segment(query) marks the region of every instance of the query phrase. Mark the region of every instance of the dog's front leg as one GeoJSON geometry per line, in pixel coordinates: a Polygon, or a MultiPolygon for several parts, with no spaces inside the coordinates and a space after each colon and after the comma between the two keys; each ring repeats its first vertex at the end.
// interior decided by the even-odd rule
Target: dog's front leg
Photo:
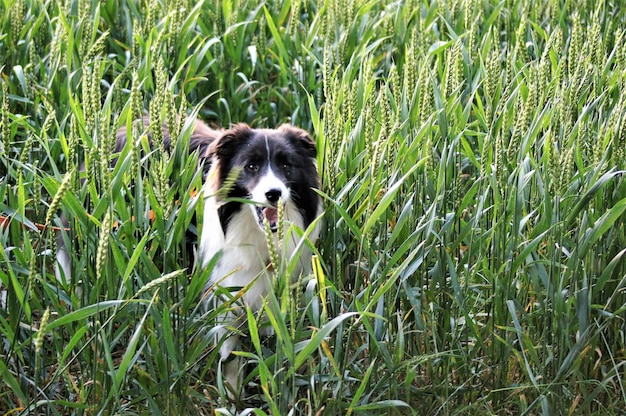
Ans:
{"type": "MultiPolygon", "coordinates": [[[[217,341],[223,340],[220,349],[220,365],[222,369],[223,378],[226,383],[226,389],[229,400],[234,401],[240,394],[245,394],[242,388],[243,376],[242,369],[244,360],[232,352],[241,349],[240,338],[239,334],[230,332],[226,327],[222,327],[217,330],[216,337],[217,341]]],[[[240,320],[231,315],[232,320],[228,321],[232,324],[236,323],[240,320]]]]}
{"type": "Polygon", "coordinates": [[[224,375],[223,377],[226,383],[226,391],[229,399],[234,402],[239,395],[245,395],[245,390],[242,389],[241,383],[243,379],[243,375],[241,374],[243,361],[240,357],[234,355],[227,357],[227,361],[222,360],[222,370],[224,375]]]}

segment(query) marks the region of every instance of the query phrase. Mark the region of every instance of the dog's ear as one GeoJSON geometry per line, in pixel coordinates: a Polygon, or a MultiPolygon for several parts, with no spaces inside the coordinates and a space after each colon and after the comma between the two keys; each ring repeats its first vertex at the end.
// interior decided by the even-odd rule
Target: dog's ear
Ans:
{"type": "Polygon", "coordinates": [[[287,124],[283,124],[285,125],[280,126],[279,131],[284,137],[305,154],[312,158],[316,158],[317,152],[315,141],[311,137],[308,132],[302,129],[287,124]]]}
{"type": "Polygon", "coordinates": [[[236,124],[231,129],[223,131],[220,137],[212,143],[209,152],[216,158],[222,160],[227,160],[233,157],[239,148],[246,143],[253,133],[252,129],[247,124],[236,124]]]}

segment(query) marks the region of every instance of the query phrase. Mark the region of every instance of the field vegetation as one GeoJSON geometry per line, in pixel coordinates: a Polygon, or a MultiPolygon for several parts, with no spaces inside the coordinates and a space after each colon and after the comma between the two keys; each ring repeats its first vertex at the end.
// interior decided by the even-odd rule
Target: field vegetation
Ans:
{"type": "Polygon", "coordinates": [[[0,11],[0,413],[10,415],[208,414],[339,415],[418,414],[617,415],[626,413],[626,53],[626,10],[621,1],[559,0],[381,0],[220,0],[216,1],[162,0],[3,0],[0,11]],[[197,303],[209,271],[195,268],[190,240],[202,224],[201,179],[187,153],[191,122],[196,116],[218,127],[240,122],[271,128],[287,121],[310,131],[317,141],[325,214],[311,273],[289,284],[289,260],[278,255],[276,289],[262,318],[249,314],[247,397],[228,403],[211,326],[220,310],[205,310],[197,303]],[[145,131],[131,128],[133,142],[117,155],[111,150],[116,130],[147,114],[156,146],[148,150],[145,131]],[[58,235],[70,249],[72,272],[68,282],[56,279],[54,269],[58,235]],[[159,144],[159,126],[165,122],[173,133],[173,151],[165,153],[159,144]],[[266,340],[255,335],[258,325],[272,325],[276,335],[266,340]],[[68,229],[59,222],[62,213],[70,220],[68,229]]]}

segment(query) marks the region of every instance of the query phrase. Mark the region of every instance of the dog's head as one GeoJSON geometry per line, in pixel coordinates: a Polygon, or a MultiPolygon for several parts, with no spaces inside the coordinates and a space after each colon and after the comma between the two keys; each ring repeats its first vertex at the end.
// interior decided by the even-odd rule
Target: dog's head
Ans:
{"type": "Polygon", "coordinates": [[[255,216],[260,227],[265,228],[263,223],[266,218],[273,233],[277,230],[278,204],[284,204],[297,208],[302,218],[304,226],[308,226],[317,216],[319,207],[319,198],[314,189],[319,187],[319,179],[315,162],[316,154],[315,142],[304,130],[286,124],[276,129],[253,129],[241,123],[224,132],[212,145],[212,163],[214,167],[214,191],[223,190],[222,196],[227,202],[220,207],[220,219],[225,232],[229,221],[233,214],[247,205],[255,216]],[[253,201],[247,204],[231,200],[234,198],[244,198],[253,201]]]}

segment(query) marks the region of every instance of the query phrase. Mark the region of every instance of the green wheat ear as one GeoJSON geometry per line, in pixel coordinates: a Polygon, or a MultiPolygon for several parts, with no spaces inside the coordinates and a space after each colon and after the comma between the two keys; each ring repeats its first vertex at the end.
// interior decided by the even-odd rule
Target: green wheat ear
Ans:
{"type": "Polygon", "coordinates": [[[427,66],[423,66],[420,72],[419,81],[418,83],[420,87],[419,118],[419,126],[420,126],[427,122],[432,113],[433,103],[434,98],[432,84],[429,72],[427,66]]]}
{"type": "Polygon", "coordinates": [[[229,173],[219,190],[218,189],[216,195],[218,199],[222,199],[227,198],[229,193],[234,187],[238,179],[241,172],[241,168],[233,168],[229,173]]]}
{"type": "Polygon", "coordinates": [[[167,166],[167,162],[165,158],[158,158],[154,162],[152,170],[153,176],[155,180],[155,188],[154,190],[155,196],[159,204],[163,209],[164,218],[168,218],[173,205],[168,203],[168,193],[170,187],[166,172],[167,166]]]}
{"type": "Polygon", "coordinates": [[[543,154],[549,182],[550,189],[553,190],[556,185],[554,179],[559,172],[557,159],[554,151],[553,134],[551,129],[547,129],[549,130],[545,133],[543,147],[543,154]]]}
{"type": "Polygon", "coordinates": [[[19,39],[20,33],[23,27],[26,11],[26,0],[16,0],[13,4],[10,10],[10,31],[12,35],[13,39],[19,39]]]}
{"type": "MultiPolygon", "coordinates": [[[[91,12],[91,2],[87,1],[78,1],[78,19],[83,32],[82,35],[82,40],[80,43],[80,57],[86,57],[92,36],[93,20],[91,12]]],[[[83,62],[87,62],[84,59],[83,62]]]]}
{"type": "Polygon", "coordinates": [[[538,69],[539,75],[538,89],[539,97],[539,103],[541,106],[548,96],[548,90],[550,82],[551,76],[551,70],[552,66],[549,55],[554,41],[554,32],[548,40],[544,50],[539,61],[539,65],[538,69]]]}
{"type": "Polygon", "coordinates": [[[159,149],[159,154],[165,157],[162,127],[163,108],[166,103],[166,71],[164,67],[164,63],[163,59],[160,55],[156,63],[155,74],[156,80],[155,92],[149,107],[149,111],[150,123],[149,130],[152,138],[152,142],[155,149],[159,149]]]}
{"type": "MultiPolygon", "coordinates": [[[[409,43],[405,51],[405,61],[403,73],[403,89],[406,95],[407,103],[411,107],[416,94],[418,75],[418,70],[419,66],[417,61],[418,43],[418,35],[417,28],[413,28],[411,32],[409,43]]],[[[423,64],[423,68],[427,67],[423,64]]]]}
{"type": "Polygon", "coordinates": [[[465,0],[464,3],[464,27],[465,31],[468,31],[472,29],[472,21],[474,13],[476,0],[465,0]]]}
{"type": "Polygon", "coordinates": [[[301,2],[302,0],[292,0],[291,9],[291,17],[289,23],[288,31],[291,36],[294,36],[297,32],[299,28],[301,2]]]}
{"type": "Polygon", "coordinates": [[[143,122],[134,122],[141,117],[143,112],[142,97],[140,89],[141,84],[137,70],[133,70],[132,75],[130,98],[129,97],[130,107],[130,129],[126,131],[128,144],[130,146],[131,158],[131,163],[130,176],[131,180],[139,179],[140,174],[139,160],[140,158],[140,137],[143,132],[143,122]]]}
{"type": "Polygon", "coordinates": [[[277,231],[278,247],[280,251],[285,238],[284,231],[284,204],[282,199],[279,199],[277,209],[277,225],[278,229],[277,231]]]}
{"type": "Polygon", "coordinates": [[[529,90],[524,110],[525,112],[524,117],[526,122],[523,127],[524,134],[527,133],[534,114],[540,107],[541,103],[541,71],[539,62],[535,62],[531,67],[530,72],[531,76],[528,82],[529,90]]]}
{"type": "Polygon", "coordinates": [[[147,13],[145,17],[143,29],[141,33],[142,37],[149,35],[154,27],[155,13],[159,8],[159,4],[158,0],[153,0],[149,2],[147,9],[147,13]]]}
{"type": "Polygon", "coordinates": [[[487,120],[489,120],[494,116],[495,98],[498,83],[500,82],[500,76],[501,64],[500,51],[497,47],[493,47],[487,59],[486,66],[486,71],[485,90],[488,106],[487,120]]]}
{"type": "Polygon", "coordinates": [[[495,162],[496,176],[498,184],[498,189],[501,193],[506,186],[507,180],[507,175],[505,163],[505,154],[506,152],[504,142],[503,133],[501,129],[497,134],[496,138],[495,149],[495,162]]]}
{"type": "Polygon", "coordinates": [[[61,24],[56,26],[53,36],[51,40],[50,49],[50,62],[57,63],[63,61],[63,58],[65,50],[66,49],[61,46],[66,44],[67,34],[65,30],[65,26],[61,24]]]}
{"type": "MultiPolygon", "coordinates": [[[[40,213],[41,187],[38,170],[36,168],[33,172],[33,184],[32,182],[33,192],[34,207],[35,215],[38,217],[40,213]]],[[[41,166],[39,160],[37,159],[34,164],[35,167],[41,166]]]]}
{"type": "Polygon", "coordinates": [[[183,2],[171,2],[169,14],[172,16],[170,26],[170,33],[171,35],[168,40],[168,53],[172,54],[175,53],[175,44],[181,33],[183,27],[183,23],[186,15],[187,9],[183,2]]]}
{"type": "Polygon", "coordinates": [[[355,98],[352,94],[351,84],[347,83],[341,83],[341,94],[344,98],[343,106],[342,107],[341,112],[345,121],[345,128],[348,128],[351,132],[356,115],[356,105],[355,98]]]}
{"type": "MultiPolygon", "coordinates": [[[[87,158],[86,163],[88,175],[87,176],[87,181],[93,183],[97,187],[99,187],[101,183],[99,178],[100,168],[99,170],[100,164],[98,163],[99,159],[99,153],[97,147],[91,147],[87,152],[87,158]]],[[[90,199],[91,203],[91,208],[93,208],[96,202],[90,199]]],[[[99,194],[101,195],[103,191],[102,188],[98,188],[99,190],[99,194]]]]}
{"type": "Polygon", "coordinates": [[[100,235],[96,255],[96,279],[99,280],[102,278],[102,272],[107,256],[109,237],[110,230],[112,221],[111,220],[111,211],[108,209],[105,215],[101,224],[100,235]]]}
{"type": "Polygon", "coordinates": [[[84,62],[89,62],[95,57],[99,55],[104,51],[109,35],[109,31],[106,31],[95,41],[87,51],[83,59],[84,62]]]}
{"type": "Polygon", "coordinates": [[[51,202],[48,209],[46,216],[45,223],[45,228],[49,228],[53,217],[61,206],[61,202],[67,192],[71,189],[71,185],[74,173],[73,170],[66,174],[51,202]]]}
{"type": "Polygon", "coordinates": [[[101,111],[102,107],[101,102],[101,93],[100,86],[102,79],[102,71],[104,67],[103,59],[99,56],[96,56],[93,61],[91,77],[87,80],[90,84],[89,89],[89,103],[92,114],[93,122],[99,122],[101,118],[101,111]]]}
{"type": "MultiPolygon", "coordinates": [[[[329,45],[325,45],[323,52],[323,85],[324,99],[328,101],[332,96],[333,65],[332,58],[332,51],[329,45]]],[[[328,110],[324,109],[325,115],[328,110]]],[[[328,107],[328,103],[327,105],[325,107],[328,107]]],[[[324,117],[325,119],[328,117],[324,117]]]]}
{"type": "Polygon", "coordinates": [[[265,232],[266,242],[268,248],[270,259],[269,257],[271,267],[278,275],[279,267],[279,261],[278,252],[275,241],[274,242],[273,234],[270,227],[269,221],[264,217],[263,222],[265,232]]]}
{"type": "Polygon", "coordinates": [[[9,97],[8,88],[6,82],[2,82],[2,100],[0,106],[0,133],[1,137],[0,144],[3,146],[0,150],[0,154],[8,155],[9,153],[11,124],[9,118],[9,97]]]}
{"type": "Polygon", "coordinates": [[[594,166],[601,167],[602,160],[606,149],[605,143],[611,142],[606,140],[611,138],[609,130],[606,125],[601,125],[598,130],[597,136],[598,136],[594,143],[593,148],[593,155],[592,162],[594,166]]]}
{"type": "Polygon", "coordinates": [[[582,63],[587,59],[583,56],[584,50],[583,30],[579,12],[574,12],[571,18],[571,27],[570,44],[568,52],[568,71],[571,78],[578,69],[578,66],[584,64],[582,63]]]}
{"type": "Polygon", "coordinates": [[[266,217],[263,220],[263,224],[265,232],[266,242],[270,256],[270,263],[272,268],[276,273],[277,277],[279,274],[280,260],[278,252],[282,251],[282,246],[285,238],[284,231],[285,224],[284,221],[284,204],[282,199],[279,199],[277,207],[277,227],[276,240],[273,236],[274,234],[271,230],[269,222],[266,217]]]}
{"type": "Polygon", "coordinates": [[[140,288],[138,292],[134,296],[135,298],[144,293],[160,285],[176,279],[184,274],[186,270],[184,269],[180,269],[166,274],[158,278],[151,281],[140,288]]]}
{"type": "Polygon", "coordinates": [[[557,191],[563,194],[567,191],[567,186],[571,181],[571,177],[573,169],[574,161],[574,154],[575,146],[569,146],[565,152],[561,153],[561,157],[559,161],[560,171],[559,181],[557,191]]]}
{"type": "Polygon", "coordinates": [[[514,105],[516,117],[507,152],[507,160],[514,163],[517,159],[517,155],[519,152],[522,139],[526,132],[531,111],[535,110],[535,99],[532,92],[534,89],[531,84],[529,87],[529,93],[525,102],[521,94],[517,96],[515,107],[514,105]]]}
{"type": "Polygon", "coordinates": [[[461,41],[457,39],[452,49],[448,49],[446,55],[447,56],[446,63],[446,79],[445,77],[446,84],[445,91],[447,97],[451,97],[462,84],[462,70],[461,66],[462,60],[461,41]]]}
{"type": "Polygon", "coordinates": [[[68,152],[66,162],[66,171],[68,172],[74,170],[75,174],[72,179],[71,188],[74,191],[76,191],[79,178],[79,170],[75,169],[80,164],[78,161],[78,152],[77,152],[79,144],[78,129],[76,114],[72,114],[70,118],[70,124],[68,142],[68,152]]]}
{"type": "Polygon", "coordinates": [[[23,167],[27,162],[31,153],[32,155],[33,146],[35,142],[35,135],[29,134],[27,138],[23,148],[20,154],[19,160],[18,175],[22,174],[23,167]]]}
{"type": "Polygon", "coordinates": [[[399,129],[401,123],[402,109],[402,96],[400,76],[396,65],[393,63],[389,71],[389,79],[388,84],[390,89],[392,93],[393,99],[395,103],[395,111],[392,123],[393,130],[399,129]]]}
{"type": "Polygon", "coordinates": [[[141,89],[140,91],[141,84],[137,70],[136,69],[132,71],[131,90],[129,101],[131,106],[131,119],[135,120],[141,117],[143,112],[142,98],[141,89]]]}
{"type": "Polygon", "coordinates": [[[622,170],[626,165],[626,109],[626,99],[623,94],[618,104],[613,111],[616,117],[610,117],[614,120],[610,120],[609,127],[613,133],[614,140],[612,160],[613,158],[613,164],[622,170]],[[621,116],[616,116],[621,113],[621,116]]]}
{"type": "Polygon", "coordinates": [[[43,341],[46,333],[50,314],[50,309],[51,308],[47,307],[43,315],[40,323],[39,328],[35,337],[34,340],[35,351],[37,355],[39,354],[43,345],[43,341]]]}
{"type": "Polygon", "coordinates": [[[36,280],[37,280],[38,276],[38,274],[36,270],[37,268],[37,258],[34,256],[30,258],[29,265],[29,270],[27,282],[27,288],[29,293],[32,293],[33,285],[36,280]]]}
{"type": "Polygon", "coordinates": [[[515,47],[515,54],[517,61],[522,63],[526,63],[530,60],[527,49],[526,44],[527,22],[525,17],[520,20],[519,26],[516,32],[515,47]]]}
{"type": "Polygon", "coordinates": [[[487,176],[490,170],[491,148],[493,144],[493,140],[491,134],[487,133],[484,138],[482,146],[480,160],[481,176],[487,176]]]}
{"type": "Polygon", "coordinates": [[[99,60],[97,60],[91,65],[84,63],[82,69],[82,94],[83,114],[85,126],[85,131],[89,134],[93,134],[96,127],[100,109],[100,81],[98,67],[99,60]]]}
{"type": "MultiPolygon", "coordinates": [[[[611,151],[612,149],[611,162],[613,165],[618,166],[622,163],[623,149],[618,148],[618,133],[620,129],[621,120],[624,120],[623,111],[626,107],[626,98],[624,94],[622,94],[617,104],[612,109],[605,128],[606,129],[605,134],[609,136],[607,143],[611,143],[611,151]]],[[[604,154],[604,150],[599,149],[595,152],[599,155],[604,154]]]]}
{"type": "Polygon", "coordinates": [[[592,64],[599,68],[603,68],[607,59],[604,47],[602,40],[601,23],[597,14],[595,14],[593,18],[591,27],[589,30],[588,40],[589,42],[589,50],[592,64]]]}

